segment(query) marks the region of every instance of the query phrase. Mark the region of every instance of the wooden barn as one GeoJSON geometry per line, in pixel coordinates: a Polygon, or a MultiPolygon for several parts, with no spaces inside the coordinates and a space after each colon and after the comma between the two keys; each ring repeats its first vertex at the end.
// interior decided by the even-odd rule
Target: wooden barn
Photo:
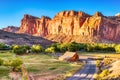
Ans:
{"type": "Polygon", "coordinates": [[[64,55],[61,56],[60,55],[59,60],[64,60],[72,62],[79,60],[79,55],[75,52],[65,52],[64,55]]]}

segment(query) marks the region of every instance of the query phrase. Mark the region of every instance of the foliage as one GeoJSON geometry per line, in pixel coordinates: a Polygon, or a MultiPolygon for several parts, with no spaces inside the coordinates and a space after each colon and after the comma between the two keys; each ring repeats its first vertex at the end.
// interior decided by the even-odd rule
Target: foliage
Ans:
{"type": "Polygon", "coordinates": [[[79,50],[84,50],[85,51],[87,47],[87,44],[79,43],[78,46],[79,44],[78,48],[79,46],[79,50]]]}
{"type": "Polygon", "coordinates": [[[23,63],[21,59],[20,58],[16,58],[11,61],[11,65],[10,65],[12,69],[12,71],[20,71],[21,70],[21,66],[23,63]]]}
{"type": "Polygon", "coordinates": [[[11,48],[12,47],[8,45],[3,43],[0,43],[0,50],[10,50],[11,48]]]}
{"type": "Polygon", "coordinates": [[[115,46],[115,51],[118,53],[120,53],[120,44],[115,46]]]}
{"type": "Polygon", "coordinates": [[[25,49],[30,50],[30,46],[24,45],[20,46],[25,49]]]}
{"type": "Polygon", "coordinates": [[[106,77],[106,76],[110,74],[110,71],[107,69],[104,70],[99,74],[100,78],[106,77]]]}
{"type": "Polygon", "coordinates": [[[13,51],[14,53],[19,55],[24,54],[26,53],[29,48],[28,46],[22,45],[23,46],[14,45],[13,47],[13,51]]]}
{"type": "Polygon", "coordinates": [[[23,62],[20,58],[16,58],[12,60],[4,60],[3,62],[3,66],[9,67],[11,70],[12,71],[19,71],[21,66],[23,63],[23,62]]]}
{"type": "MultiPolygon", "coordinates": [[[[103,70],[100,74],[94,74],[93,77],[95,80],[104,80],[104,78],[110,74],[110,71],[107,69],[103,70]]],[[[105,78],[105,80],[106,80],[106,79],[105,78]]],[[[107,78],[107,80],[108,80],[108,79],[107,78]]]]}
{"type": "Polygon", "coordinates": [[[21,59],[20,58],[16,58],[12,60],[11,63],[11,67],[17,67],[22,65],[23,63],[21,59]]]}
{"type": "Polygon", "coordinates": [[[104,58],[103,63],[104,63],[104,67],[105,66],[112,63],[114,61],[110,58],[104,58]]]}
{"type": "Polygon", "coordinates": [[[79,44],[75,43],[72,43],[68,44],[68,48],[67,46],[68,51],[74,52],[75,51],[79,51],[79,44]]]}
{"type": "Polygon", "coordinates": [[[98,51],[105,52],[115,52],[115,47],[116,45],[115,44],[111,44],[99,43],[79,43],[73,42],[69,43],[55,43],[50,46],[55,48],[55,52],[60,52],[73,51],[81,51],[79,50],[90,52],[94,52],[98,51]]]}
{"type": "Polygon", "coordinates": [[[99,43],[95,43],[93,44],[87,44],[86,51],[91,52],[101,51],[106,52],[114,52],[115,50],[114,46],[115,48],[115,44],[107,44],[101,43],[97,44],[99,43]]]}
{"type": "Polygon", "coordinates": [[[94,78],[95,80],[99,78],[99,75],[98,74],[94,74],[93,76],[93,80],[94,78]]]}
{"type": "Polygon", "coordinates": [[[49,47],[45,49],[45,52],[48,53],[55,53],[55,47],[49,47]]]}
{"type": "Polygon", "coordinates": [[[53,44],[50,46],[55,48],[55,52],[60,52],[73,51],[78,51],[84,49],[85,49],[85,44],[80,44],[73,42],[71,43],[60,43],[62,44],[58,43],[53,44]]]}
{"type": "Polygon", "coordinates": [[[11,66],[11,64],[12,60],[4,60],[3,62],[3,66],[7,66],[7,67],[11,66]]]}
{"type": "Polygon", "coordinates": [[[50,46],[53,47],[54,47],[56,52],[61,50],[60,49],[59,46],[60,48],[60,43],[55,43],[50,46]]]}
{"type": "Polygon", "coordinates": [[[67,43],[63,43],[62,45],[61,43],[58,47],[61,53],[62,52],[66,52],[68,49],[67,48],[69,44],[67,43]]]}
{"type": "Polygon", "coordinates": [[[99,67],[100,63],[100,60],[97,60],[96,63],[96,67],[99,67]]]}
{"type": "Polygon", "coordinates": [[[31,50],[33,53],[38,53],[43,51],[43,47],[40,45],[32,45],[31,50]]]}
{"type": "Polygon", "coordinates": [[[0,67],[2,65],[4,60],[0,58],[0,67]]]}

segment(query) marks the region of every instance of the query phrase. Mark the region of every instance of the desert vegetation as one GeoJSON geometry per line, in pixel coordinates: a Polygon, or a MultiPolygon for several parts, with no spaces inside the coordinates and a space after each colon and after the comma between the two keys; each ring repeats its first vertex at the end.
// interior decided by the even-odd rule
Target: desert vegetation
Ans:
{"type": "Polygon", "coordinates": [[[55,78],[59,78],[63,79],[69,76],[70,76],[78,70],[83,66],[83,62],[82,64],[81,62],[77,64],[71,63],[64,61],[60,61],[55,57],[49,56],[51,55],[41,54],[32,54],[19,56],[15,54],[8,51],[9,52],[4,51],[6,52],[0,52],[0,65],[1,63],[0,70],[0,79],[4,78],[9,80],[11,78],[7,75],[9,75],[10,70],[21,71],[19,67],[19,66],[23,65],[26,69],[29,74],[36,78],[38,75],[39,77],[43,76],[41,77],[46,76],[54,76],[55,78]],[[18,57],[20,58],[15,58],[18,57]],[[60,77],[57,77],[58,76],[60,77]]]}
{"type": "Polygon", "coordinates": [[[43,52],[48,53],[65,52],[68,51],[73,52],[77,51],[90,52],[113,52],[120,53],[120,44],[113,44],[97,43],[78,43],[73,42],[69,43],[55,43],[51,45],[46,47],[42,47],[41,45],[34,45],[30,46],[24,45],[14,45],[10,46],[3,43],[0,43],[0,50],[12,50],[14,53],[19,54],[23,54],[31,52],[32,53],[39,53],[43,52]]]}
{"type": "Polygon", "coordinates": [[[70,63],[66,61],[59,61],[57,57],[52,56],[51,53],[53,53],[54,49],[50,48],[46,48],[46,49],[44,48],[40,45],[26,46],[28,45],[14,45],[9,47],[11,47],[11,48],[6,50],[2,49],[0,51],[0,79],[4,79],[8,80],[13,78],[10,77],[10,73],[13,72],[18,73],[20,74],[22,78],[26,76],[23,73],[22,67],[24,67],[27,72],[35,78],[38,78],[42,76],[43,77],[47,76],[49,78],[48,76],[53,76],[53,78],[65,79],[65,78],[70,76],[78,70],[84,65],[82,62],[77,63],[73,64],[75,63],[70,63]]]}
{"type": "Polygon", "coordinates": [[[3,43],[0,43],[0,50],[10,50],[11,48],[12,47],[8,45],[3,43]]]}
{"type": "Polygon", "coordinates": [[[119,44],[113,44],[95,43],[91,43],[93,44],[87,43],[77,43],[74,42],[70,43],[55,43],[51,45],[46,47],[42,47],[41,45],[34,45],[30,46],[24,45],[14,45],[10,46],[2,43],[0,43],[0,71],[5,72],[2,74],[0,74],[1,79],[4,78],[5,78],[9,79],[10,77],[8,76],[10,71],[18,72],[22,72],[21,66],[24,66],[27,72],[33,76],[33,77],[44,76],[51,76],[52,73],[52,76],[56,76],[58,78],[59,75],[60,79],[65,79],[65,78],[70,76],[74,73],[84,65],[84,63],[80,62],[76,64],[67,62],[65,61],[59,61],[58,58],[59,57],[53,56],[58,53],[63,53],[67,51],[73,52],[77,52],[76,51],[80,53],[80,55],[94,56],[103,57],[103,54],[105,58],[100,60],[97,60],[96,65],[96,66],[98,69],[98,74],[95,74],[94,77],[96,78],[103,79],[111,73],[111,72],[108,67],[107,69],[106,67],[116,61],[111,58],[111,57],[118,58],[120,58],[119,52],[120,46],[119,48],[119,44]],[[101,62],[103,63],[101,66],[101,62]],[[112,53],[110,54],[107,53],[112,53]]]}
{"type": "Polygon", "coordinates": [[[114,52],[119,53],[120,48],[119,45],[120,44],[112,44],[98,43],[77,43],[73,42],[71,43],[57,43],[53,44],[50,46],[48,48],[50,52],[60,52],[73,51],[73,52],[76,51],[93,52],[114,52]],[[52,51],[50,51],[51,48],[52,51]]]}
{"type": "Polygon", "coordinates": [[[96,75],[95,73],[94,76],[93,76],[95,80],[119,80],[120,79],[119,75],[120,77],[119,72],[119,66],[118,68],[119,63],[119,59],[118,59],[120,56],[120,55],[116,55],[118,56],[113,58],[111,56],[114,54],[110,54],[112,55],[110,56],[105,57],[103,60],[97,60],[96,62],[96,66],[98,70],[96,75]]]}

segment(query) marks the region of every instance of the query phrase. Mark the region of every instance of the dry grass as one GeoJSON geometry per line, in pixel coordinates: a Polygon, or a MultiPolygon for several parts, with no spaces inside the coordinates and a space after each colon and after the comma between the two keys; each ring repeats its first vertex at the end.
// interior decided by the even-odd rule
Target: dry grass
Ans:
{"type": "Polygon", "coordinates": [[[120,66],[119,68],[120,64],[120,60],[117,61],[111,64],[111,68],[109,70],[112,72],[111,75],[114,74],[120,74],[120,66]]]}
{"type": "MultiPolygon", "coordinates": [[[[43,76],[41,77],[46,76],[50,76],[63,75],[68,73],[72,73],[72,74],[74,73],[81,68],[83,64],[82,63],[71,65],[72,64],[65,61],[60,61],[56,58],[49,55],[41,54],[34,54],[32,55],[33,54],[29,55],[18,56],[16,57],[20,57],[23,61],[24,63],[25,68],[26,68],[30,75],[31,74],[35,76],[36,75],[43,76]]],[[[11,59],[15,57],[16,55],[8,51],[9,52],[0,53],[0,58],[7,59],[11,59]]],[[[5,73],[0,73],[0,78],[4,77],[8,77],[8,75],[9,69],[5,67],[0,67],[0,72],[4,72],[5,73]]]]}
{"type": "Polygon", "coordinates": [[[102,53],[98,52],[79,52],[79,55],[83,56],[92,57],[105,57],[106,56],[107,57],[116,58],[120,59],[120,54],[111,52],[112,53],[106,53],[100,52],[102,53]]]}

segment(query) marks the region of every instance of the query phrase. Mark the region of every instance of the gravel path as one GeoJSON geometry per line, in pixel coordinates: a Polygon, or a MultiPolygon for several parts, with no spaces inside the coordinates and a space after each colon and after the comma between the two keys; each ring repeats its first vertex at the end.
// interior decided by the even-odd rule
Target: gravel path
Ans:
{"type": "Polygon", "coordinates": [[[94,74],[96,71],[95,61],[93,60],[91,60],[87,59],[87,64],[82,68],[84,69],[82,69],[75,74],[71,77],[66,80],[94,80],[92,78],[94,74]]]}

